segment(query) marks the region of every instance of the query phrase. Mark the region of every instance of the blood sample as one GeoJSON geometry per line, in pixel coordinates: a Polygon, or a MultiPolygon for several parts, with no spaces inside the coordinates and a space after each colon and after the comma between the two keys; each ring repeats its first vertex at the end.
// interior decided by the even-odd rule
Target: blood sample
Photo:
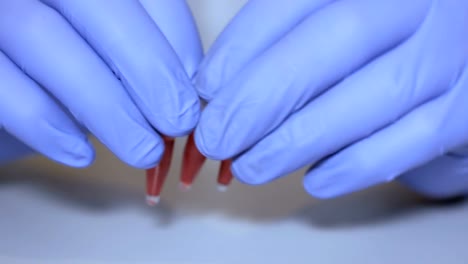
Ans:
{"type": "Polygon", "coordinates": [[[228,186],[231,182],[233,177],[231,170],[231,168],[232,160],[225,160],[221,162],[217,181],[218,183],[218,190],[222,191],[226,191],[228,186]]]}
{"type": "Polygon", "coordinates": [[[195,134],[191,133],[188,138],[185,146],[181,171],[180,186],[181,190],[185,191],[190,189],[194,181],[205,161],[206,157],[198,151],[194,139],[194,135],[195,134]]]}
{"type": "Polygon", "coordinates": [[[160,196],[164,183],[169,171],[171,163],[175,139],[167,137],[163,137],[165,145],[165,149],[162,157],[159,164],[154,168],[146,170],[146,200],[148,205],[153,206],[159,202],[160,196]]]}

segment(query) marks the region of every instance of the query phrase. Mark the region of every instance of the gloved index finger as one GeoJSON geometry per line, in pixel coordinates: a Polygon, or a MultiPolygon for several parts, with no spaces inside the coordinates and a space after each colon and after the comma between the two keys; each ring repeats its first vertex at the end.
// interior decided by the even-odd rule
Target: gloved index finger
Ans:
{"type": "Polygon", "coordinates": [[[114,1],[111,5],[106,1],[70,1],[46,0],[45,2],[61,12],[81,35],[88,41],[120,79],[143,114],[157,130],[167,135],[176,136],[185,134],[192,130],[198,120],[199,110],[199,103],[197,95],[177,55],[156,24],[139,1],[114,1]]]}
{"type": "Polygon", "coordinates": [[[217,39],[208,52],[200,67],[199,72],[195,80],[197,90],[201,97],[209,101],[213,98],[218,91],[253,60],[278,41],[306,17],[312,12],[333,1],[331,0],[296,0],[290,1],[286,4],[281,1],[259,0],[253,0],[246,3],[245,5],[229,24],[217,39]],[[261,23],[257,22],[261,17],[261,23]]]}
{"type": "Polygon", "coordinates": [[[195,137],[197,145],[204,154],[213,158],[224,159],[235,156],[247,150],[280,125],[284,120],[331,86],[365,65],[371,60],[402,42],[414,32],[424,18],[428,3],[424,1],[411,2],[403,13],[394,3],[378,3],[372,0],[348,0],[346,1],[337,1],[310,16],[277,43],[252,62],[221,90],[204,110],[195,137]],[[390,12],[395,16],[393,20],[382,19],[383,15],[390,12]]]}
{"type": "Polygon", "coordinates": [[[32,79],[46,89],[81,123],[105,145],[123,161],[134,167],[145,168],[153,166],[158,160],[163,150],[161,140],[150,126],[122,86],[102,60],[94,51],[77,33],[62,16],[50,8],[37,1],[3,1],[4,5],[0,4],[4,8],[0,17],[0,44],[2,51],[32,79]]]}

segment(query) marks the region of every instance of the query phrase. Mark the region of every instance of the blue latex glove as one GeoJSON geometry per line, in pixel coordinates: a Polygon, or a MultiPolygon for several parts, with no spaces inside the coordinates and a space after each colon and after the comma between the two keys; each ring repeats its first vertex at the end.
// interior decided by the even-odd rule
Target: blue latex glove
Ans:
{"type": "Polygon", "coordinates": [[[468,147],[464,147],[456,150],[448,154],[438,158],[419,168],[414,169],[398,178],[400,182],[417,191],[420,193],[430,197],[443,199],[447,198],[451,198],[455,196],[465,196],[468,192],[468,147]]]}
{"type": "MultiPolygon", "coordinates": [[[[254,0],[248,2],[216,42],[200,68],[196,81],[200,94],[210,102],[202,114],[195,138],[201,152],[214,159],[236,158],[231,169],[238,179],[249,184],[263,184],[306,166],[315,165],[306,173],[304,187],[311,195],[322,198],[334,197],[391,180],[416,168],[427,173],[421,166],[433,160],[432,168],[442,166],[445,153],[468,144],[468,69],[468,1],[452,0],[380,0],[297,0],[286,3],[279,1],[254,0]]],[[[407,184],[419,189],[424,183],[409,174],[403,178],[407,184]]],[[[468,191],[468,180],[464,179],[460,184],[451,194],[468,191]]],[[[443,167],[428,178],[440,180],[443,167]]],[[[451,180],[460,180],[455,175],[451,180]]]]}
{"type": "MultiPolygon", "coordinates": [[[[105,1],[85,0],[76,1],[60,0],[16,0],[12,1],[0,1],[0,127],[33,149],[58,162],[77,167],[87,166],[93,159],[95,153],[80,126],[93,134],[121,159],[128,164],[140,168],[149,168],[157,163],[164,149],[163,142],[156,131],[172,136],[184,135],[193,129],[198,120],[200,107],[197,94],[190,81],[201,59],[202,53],[197,31],[189,9],[183,0],[160,1],[144,0],[105,1]]],[[[9,142],[1,146],[3,153],[8,152],[9,142]]],[[[17,152],[11,149],[12,157],[17,152]]]]}

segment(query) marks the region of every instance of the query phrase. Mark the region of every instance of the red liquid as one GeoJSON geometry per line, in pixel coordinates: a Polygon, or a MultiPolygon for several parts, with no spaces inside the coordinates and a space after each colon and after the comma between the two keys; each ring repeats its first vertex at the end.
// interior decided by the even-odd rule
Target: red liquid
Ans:
{"type": "Polygon", "coordinates": [[[164,183],[169,171],[171,163],[173,151],[175,140],[172,138],[167,137],[163,137],[165,145],[165,150],[160,162],[155,168],[150,169],[146,170],[146,190],[148,196],[159,196],[162,190],[164,183]]]}
{"type": "Polygon", "coordinates": [[[185,146],[182,165],[181,172],[181,182],[185,188],[189,188],[193,183],[195,179],[203,165],[206,159],[206,157],[199,152],[195,144],[194,137],[193,133],[188,136],[187,142],[185,146]]]}
{"type": "Polygon", "coordinates": [[[230,160],[224,160],[223,162],[222,160],[220,167],[217,181],[219,182],[217,183],[223,186],[227,186],[231,183],[233,176],[230,168],[231,168],[232,161],[230,160]]]}

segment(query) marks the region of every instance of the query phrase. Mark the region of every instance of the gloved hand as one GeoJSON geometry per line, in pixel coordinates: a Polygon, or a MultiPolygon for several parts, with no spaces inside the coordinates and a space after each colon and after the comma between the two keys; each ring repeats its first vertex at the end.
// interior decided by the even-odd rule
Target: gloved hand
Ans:
{"type": "MultiPolygon", "coordinates": [[[[213,159],[236,158],[231,169],[238,179],[249,184],[262,184],[309,165],[313,165],[304,178],[305,189],[312,195],[321,198],[335,197],[394,179],[437,158],[442,158],[450,151],[468,144],[468,65],[468,2],[456,0],[377,1],[373,0],[297,0],[286,3],[279,1],[254,0],[248,2],[219,38],[200,67],[196,82],[200,94],[210,102],[202,114],[195,136],[196,143],[202,153],[213,159]]],[[[468,180],[464,179],[459,187],[442,193],[468,192],[468,180]]],[[[421,186],[422,182],[408,174],[404,178],[408,185],[421,186]]],[[[442,166],[437,173],[444,172],[442,166]]],[[[437,166],[444,163],[436,161],[437,166]]]]}
{"type": "Polygon", "coordinates": [[[0,2],[0,127],[35,150],[58,162],[77,167],[86,166],[93,160],[94,153],[81,126],[93,134],[121,159],[128,164],[140,168],[149,168],[157,163],[164,149],[163,142],[156,131],[172,136],[184,135],[191,131],[197,123],[200,109],[198,96],[191,83],[191,79],[202,56],[202,52],[197,32],[190,12],[184,0],[163,1],[139,0],[103,1],[99,0],[13,0],[0,2]]]}
{"type": "Polygon", "coordinates": [[[398,180],[405,185],[420,193],[432,198],[440,199],[444,199],[462,196],[466,196],[468,189],[468,147],[464,147],[453,151],[436,159],[421,167],[412,170],[399,177],[398,180]]]}

